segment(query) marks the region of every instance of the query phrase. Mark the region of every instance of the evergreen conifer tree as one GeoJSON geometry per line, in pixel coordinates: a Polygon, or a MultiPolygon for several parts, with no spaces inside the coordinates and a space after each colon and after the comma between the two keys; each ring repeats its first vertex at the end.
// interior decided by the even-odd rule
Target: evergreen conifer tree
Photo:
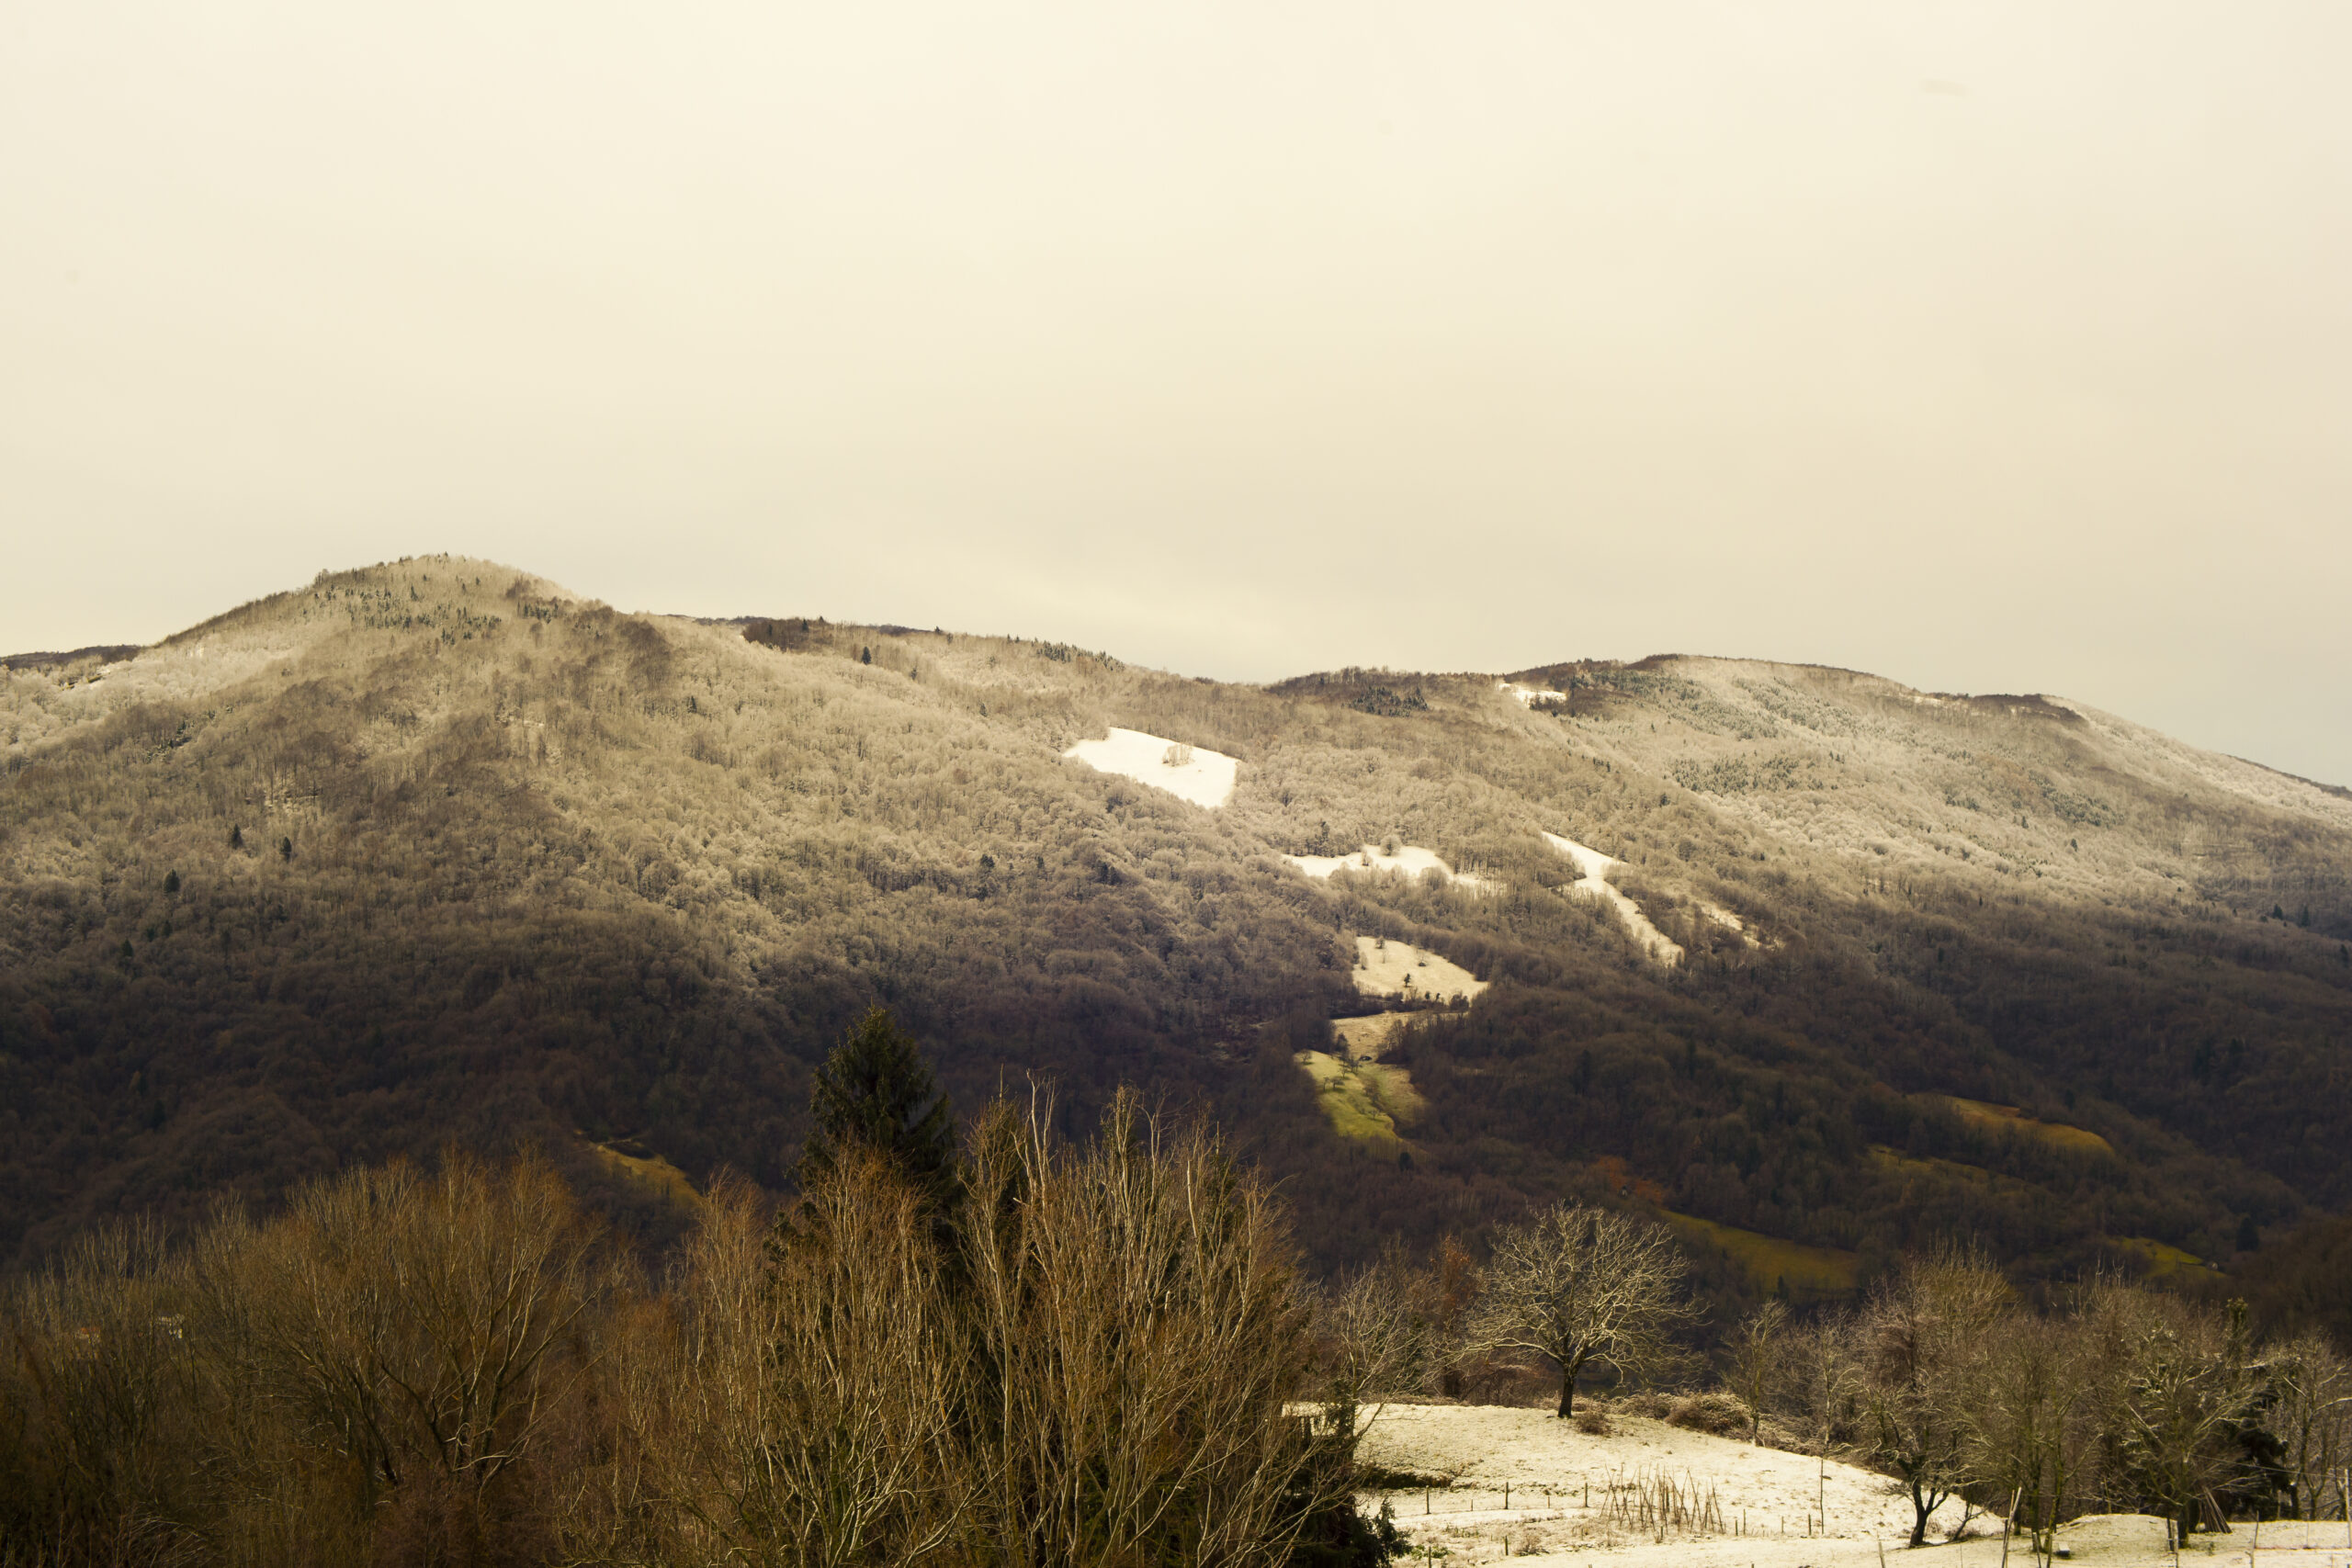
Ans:
{"type": "Polygon", "coordinates": [[[848,1034],[816,1074],[811,1099],[812,1129],[797,1172],[803,1190],[824,1179],[845,1152],[863,1149],[884,1156],[944,1214],[951,1201],[956,1178],[956,1131],[951,1103],[937,1084],[913,1037],[901,1029],[888,1009],[876,1005],[848,1034]]]}

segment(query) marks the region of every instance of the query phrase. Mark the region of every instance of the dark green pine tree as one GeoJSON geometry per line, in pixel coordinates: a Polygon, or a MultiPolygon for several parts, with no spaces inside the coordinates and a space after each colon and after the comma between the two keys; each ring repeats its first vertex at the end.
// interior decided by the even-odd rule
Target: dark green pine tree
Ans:
{"type": "Polygon", "coordinates": [[[812,1128],[797,1172],[804,1190],[831,1172],[842,1152],[859,1148],[883,1155],[944,1216],[951,1206],[956,1174],[956,1131],[951,1103],[937,1084],[913,1037],[901,1029],[889,1010],[877,1005],[851,1031],[816,1074],[811,1099],[812,1128]]]}

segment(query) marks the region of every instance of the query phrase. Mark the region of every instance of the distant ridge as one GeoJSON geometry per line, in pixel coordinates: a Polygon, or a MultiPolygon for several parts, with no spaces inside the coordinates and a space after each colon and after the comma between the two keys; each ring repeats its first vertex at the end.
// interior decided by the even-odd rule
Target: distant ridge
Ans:
{"type": "Polygon", "coordinates": [[[95,645],[68,651],[41,651],[0,655],[0,668],[14,670],[40,669],[88,660],[113,662],[129,658],[140,652],[144,645],[95,645]]]}

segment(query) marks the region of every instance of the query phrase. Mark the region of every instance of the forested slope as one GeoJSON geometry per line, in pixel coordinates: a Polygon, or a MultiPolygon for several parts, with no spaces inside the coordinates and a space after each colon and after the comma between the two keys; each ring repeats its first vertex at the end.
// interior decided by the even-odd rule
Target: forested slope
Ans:
{"type": "MultiPolygon", "coordinates": [[[[96,1215],[136,1206],[185,1214],[222,1184],[259,1196],[347,1160],[536,1140],[625,1214],[658,1225],[662,1202],[594,1156],[593,1143],[780,1185],[797,1146],[809,1068],[866,1004],[888,1001],[927,1043],[963,1103],[1045,1074],[1078,1122],[1122,1080],[1216,1117],[1286,1181],[1310,1248],[1331,1264],[1513,1213],[1529,1195],[1591,1191],[1877,1262],[1929,1233],[1967,1229],[2030,1271],[2153,1258],[2151,1241],[2223,1261],[2270,1226],[2352,1199],[2345,1043],[2352,1034],[2352,799],[2050,699],[1935,697],[1845,671],[1699,659],[1553,667],[1511,678],[1341,671],[1257,689],[1182,679],[1057,645],[786,618],[730,625],[622,615],[492,564],[436,557],[322,577],[112,664],[66,658],[7,672],[0,812],[0,1256],[32,1257],[96,1215]],[[1471,1007],[1430,1009],[1389,1053],[1425,1100],[1397,1143],[1340,1138],[1291,1055],[1329,1045],[1328,1018],[1371,1008],[1349,980],[1358,934],[1419,943],[1494,983],[1471,1007]],[[1059,756],[1117,724],[1240,759],[1232,801],[1214,812],[1059,756]],[[1392,842],[1427,847],[1496,889],[1350,874],[1312,881],[1281,858],[1392,842]],[[1647,955],[1542,832],[1616,856],[1615,883],[1688,957],[1668,966],[1647,955]]],[[[1724,1261],[1722,1290],[1770,1288],[1724,1261]]]]}

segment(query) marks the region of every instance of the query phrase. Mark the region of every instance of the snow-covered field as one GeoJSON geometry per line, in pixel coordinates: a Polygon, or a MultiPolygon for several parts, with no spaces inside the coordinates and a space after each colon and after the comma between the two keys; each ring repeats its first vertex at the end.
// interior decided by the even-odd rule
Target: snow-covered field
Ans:
{"type": "Polygon", "coordinates": [[[1553,849],[1576,863],[1581,878],[1566,891],[1598,897],[1611,906],[1631,934],[1648,954],[1669,967],[1683,961],[1683,949],[1658,931],[1633,900],[1606,879],[1609,873],[1623,862],[1547,830],[1541,835],[1553,849]]]}
{"type": "Polygon", "coordinates": [[[1476,979],[1470,972],[1435,953],[1402,942],[1368,936],[1356,937],[1357,959],[1351,979],[1361,993],[1375,996],[1409,996],[1451,999],[1457,997],[1468,1002],[1488,987],[1488,983],[1476,979]]]}
{"type": "MultiPolygon", "coordinates": [[[[1447,1480],[1428,1489],[1372,1493],[1365,1506],[1387,1505],[1416,1547],[1456,1563],[1528,1557],[1539,1562],[1594,1562],[1641,1568],[1857,1568],[1885,1562],[1909,1568],[1992,1568],[2005,1561],[1999,1522],[1977,1517],[1962,1541],[1945,1542],[1945,1531],[1960,1523],[1961,1506],[1949,1502],[1932,1517],[1928,1548],[1906,1551],[1911,1508],[1885,1478],[1858,1467],[1679,1428],[1661,1421],[1612,1414],[1609,1436],[1589,1435],[1544,1410],[1500,1406],[1391,1404],[1374,1419],[1361,1450],[1369,1464],[1447,1480]],[[1629,1528],[1610,1503],[1662,1479],[1705,1506],[1721,1525],[1702,1530],[1629,1528]]],[[[2133,1515],[2081,1519],[2059,1534],[2073,1562],[2136,1568],[2172,1563],[2162,1521],[2133,1515]]],[[[2262,1526],[2258,1563],[2352,1568],[2352,1548],[2341,1523],[2262,1526]]],[[[2229,1537],[2193,1536],[2180,1561],[2217,1567],[2247,1562],[2252,1529],[2241,1524],[2229,1537]]],[[[2008,1549],[2019,1568],[2029,1560],[2021,1540],[2008,1549]]]]}
{"type": "Polygon", "coordinates": [[[1337,871],[1374,873],[1400,872],[1413,878],[1435,870],[1446,883],[1479,892],[1494,891],[1499,885],[1488,879],[1456,871],[1434,852],[1418,846],[1403,845],[1392,855],[1377,845],[1365,844],[1356,853],[1340,856],[1311,856],[1285,855],[1282,858],[1313,878],[1328,879],[1337,871]]]}
{"type": "Polygon", "coordinates": [[[1102,772],[1119,774],[1211,809],[1222,807],[1233,795],[1238,765],[1233,757],[1138,731],[1112,727],[1107,739],[1080,741],[1063,753],[1064,757],[1079,760],[1102,772]]]}

